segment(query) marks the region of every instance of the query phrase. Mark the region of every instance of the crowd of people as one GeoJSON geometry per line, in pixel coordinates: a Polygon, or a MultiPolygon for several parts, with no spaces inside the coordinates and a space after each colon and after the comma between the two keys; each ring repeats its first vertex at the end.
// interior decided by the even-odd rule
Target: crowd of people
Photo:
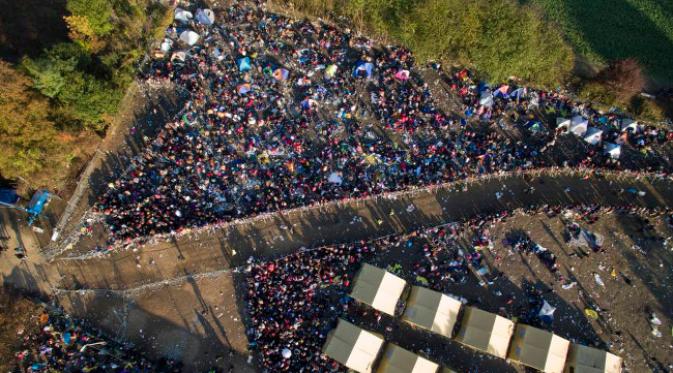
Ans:
{"type": "Polygon", "coordinates": [[[164,360],[158,363],[153,362],[131,346],[115,342],[105,337],[82,323],[59,312],[50,312],[44,311],[35,317],[38,330],[34,333],[27,329],[23,333],[20,349],[16,354],[16,367],[14,371],[18,373],[57,372],[108,372],[129,373],[152,372],[181,372],[181,364],[170,360],[164,360]]]}
{"type": "MultiPolygon", "coordinates": [[[[358,312],[354,300],[348,296],[352,285],[351,281],[363,262],[371,263],[400,275],[411,284],[423,286],[445,293],[451,293],[451,286],[465,283],[470,276],[483,277],[479,272],[484,259],[477,247],[493,247],[487,228],[498,222],[504,222],[516,213],[506,210],[498,213],[478,215],[463,221],[373,240],[303,250],[275,260],[260,261],[250,258],[245,268],[247,292],[245,296],[246,312],[249,316],[247,332],[251,349],[257,353],[264,372],[346,372],[345,368],[320,353],[330,330],[334,328],[337,318],[358,312]],[[470,248],[462,238],[472,238],[470,248]],[[400,251],[395,255],[385,255],[392,251],[400,251]]],[[[520,211],[527,215],[543,213],[550,217],[559,215],[568,216],[585,224],[592,224],[603,214],[638,214],[643,212],[640,207],[632,206],[606,208],[596,205],[581,204],[567,207],[551,206],[533,207],[520,211]]],[[[524,253],[535,253],[562,286],[568,280],[559,275],[554,255],[551,251],[541,249],[530,237],[518,235],[504,244],[524,253]]],[[[505,316],[534,321],[545,302],[532,289],[527,304],[505,316]]],[[[668,215],[671,211],[651,210],[648,212],[668,215]]],[[[497,271],[493,270],[492,281],[497,281],[497,271]]],[[[494,258],[505,254],[492,251],[494,258]]]]}
{"type": "Polygon", "coordinates": [[[474,80],[468,70],[445,72],[438,63],[424,70],[415,68],[412,54],[403,48],[378,45],[352,31],[320,22],[298,21],[266,11],[263,3],[234,3],[211,20],[183,10],[166,33],[161,56],[152,60],[148,79],[168,79],[190,95],[176,120],[168,122],[142,153],[132,159],[126,173],[111,183],[94,208],[103,215],[115,241],[120,242],[275,211],[329,201],[371,195],[453,181],[480,174],[563,164],[618,168],[630,167],[592,147],[576,160],[555,157],[552,149],[557,133],[548,124],[551,115],[585,115],[594,125],[605,127],[605,140],[620,140],[648,155],[650,170],[667,172],[670,168],[665,158],[652,156],[654,147],[671,139],[672,133],[645,125],[622,133],[618,114],[599,114],[589,106],[575,103],[560,93],[536,91],[511,84],[492,87],[474,80]],[[430,85],[421,78],[421,71],[434,71],[449,91],[462,100],[462,107],[448,113],[438,108],[430,85]],[[510,133],[522,128],[519,138],[510,133]],[[539,132],[540,124],[550,130],[539,132]]]}

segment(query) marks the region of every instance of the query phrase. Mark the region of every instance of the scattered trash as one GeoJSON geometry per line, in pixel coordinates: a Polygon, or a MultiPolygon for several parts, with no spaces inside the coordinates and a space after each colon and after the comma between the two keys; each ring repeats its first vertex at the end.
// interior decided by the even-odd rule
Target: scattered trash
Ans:
{"type": "Polygon", "coordinates": [[[562,289],[567,290],[568,290],[576,286],[577,284],[577,282],[570,282],[572,283],[562,285],[562,289]]]}
{"type": "Polygon", "coordinates": [[[596,284],[602,287],[605,287],[605,285],[603,281],[598,273],[594,273],[594,277],[596,284]]]}
{"type": "Polygon", "coordinates": [[[598,313],[594,310],[589,308],[585,308],[584,312],[587,317],[593,320],[597,320],[599,317],[598,313]]]}

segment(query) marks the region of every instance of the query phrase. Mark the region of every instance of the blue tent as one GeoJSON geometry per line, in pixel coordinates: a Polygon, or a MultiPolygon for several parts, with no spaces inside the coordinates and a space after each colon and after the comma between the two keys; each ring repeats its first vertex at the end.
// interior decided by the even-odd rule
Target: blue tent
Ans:
{"type": "Polygon", "coordinates": [[[0,201],[1,203],[12,204],[12,205],[16,203],[17,202],[19,198],[14,189],[6,188],[0,188],[0,201]]]}
{"type": "Polygon", "coordinates": [[[237,63],[239,68],[240,73],[241,72],[245,72],[251,70],[251,61],[249,57],[245,57],[238,59],[237,63]]]}
{"type": "Polygon", "coordinates": [[[356,67],[353,72],[353,77],[354,77],[362,76],[363,72],[365,74],[366,78],[371,78],[373,71],[373,64],[368,62],[360,62],[356,67]]]}
{"type": "Polygon", "coordinates": [[[50,193],[45,190],[40,190],[34,194],[31,200],[28,205],[27,211],[31,214],[36,216],[40,215],[46,204],[50,198],[50,193]]]}

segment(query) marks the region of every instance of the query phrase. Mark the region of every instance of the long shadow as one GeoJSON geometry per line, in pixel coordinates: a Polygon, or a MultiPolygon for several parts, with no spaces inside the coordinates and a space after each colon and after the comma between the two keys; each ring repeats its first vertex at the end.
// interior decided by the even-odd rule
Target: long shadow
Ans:
{"type": "Polygon", "coordinates": [[[117,151],[106,152],[99,167],[91,174],[88,181],[90,188],[88,195],[88,202],[90,206],[94,204],[97,198],[107,187],[107,183],[124,172],[129,165],[129,159],[141,153],[149,144],[145,143],[145,138],[154,139],[166,122],[170,120],[180,106],[181,98],[178,94],[163,89],[158,92],[153,92],[159,96],[149,98],[142,108],[134,114],[133,123],[127,128],[120,128],[125,133],[122,144],[117,147],[117,151]]]}
{"type": "MultiPolygon", "coordinates": [[[[103,331],[105,335],[115,340],[129,344],[144,352],[148,357],[156,361],[169,359],[183,363],[185,372],[205,371],[214,367],[221,371],[231,371],[233,366],[236,372],[253,372],[253,367],[246,362],[246,357],[240,351],[240,343],[233,345],[231,334],[235,331],[240,339],[242,332],[229,329],[220,313],[225,311],[214,305],[218,302],[213,284],[204,285],[191,282],[177,288],[167,287],[145,294],[124,294],[112,291],[60,292],[57,296],[57,301],[74,317],[85,320],[103,331]],[[189,301],[193,297],[204,304],[195,307],[189,301]],[[206,296],[201,292],[206,290],[211,293],[206,296]]],[[[236,315],[235,307],[232,314],[236,315]]]]}
{"type": "Polygon", "coordinates": [[[643,63],[649,72],[658,78],[666,80],[670,84],[673,80],[673,73],[668,62],[673,60],[673,43],[670,32],[666,33],[650,18],[660,12],[659,17],[670,21],[673,17],[673,8],[670,2],[662,1],[653,1],[654,5],[648,9],[652,14],[645,14],[625,0],[595,0],[591,1],[577,0],[567,0],[564,7],[568,18],[588,44],[588,49],[609,61],[634,57],[643,63]]]}
{"type": "Polygon", "coordinates": [[[68,31],[63,18],[68,13],[66,9],[66,0],[0,0],[0,58],[13,62],[19,61],[22,56],[26,55],[32,57],[39,55],[43,50],[59,42],[68,41],[68,31]]]}

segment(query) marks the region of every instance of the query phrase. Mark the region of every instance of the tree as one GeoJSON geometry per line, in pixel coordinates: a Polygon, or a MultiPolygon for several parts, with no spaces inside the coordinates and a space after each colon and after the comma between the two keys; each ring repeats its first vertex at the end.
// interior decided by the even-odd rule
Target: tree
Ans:
{"type": "Polygon", "coordinates": [[[112,2],[107,0],[68,0],[67,4],[67,8],[71,15],[64,17],[68,26],[70,38],[87,50],[92,53],[97,53],[106,47],[106,42],[104,39],[114,31],[115,26],[112,22],[113,11],[112,2]]]}
{"type": "Polygon", "coordinates": [[[3,177],[12,179],[21,178],[33,186],[45,186],[45,180],[39,172],[46,168],[57,167],[65,158],[67,152],[57,142],[57,132],[53,124],[48,118],[48,102],[30,91],[31,82],[29,78],[14,69],[6,62],[0,61],[0,120],[0,172],[3,177]]]}

